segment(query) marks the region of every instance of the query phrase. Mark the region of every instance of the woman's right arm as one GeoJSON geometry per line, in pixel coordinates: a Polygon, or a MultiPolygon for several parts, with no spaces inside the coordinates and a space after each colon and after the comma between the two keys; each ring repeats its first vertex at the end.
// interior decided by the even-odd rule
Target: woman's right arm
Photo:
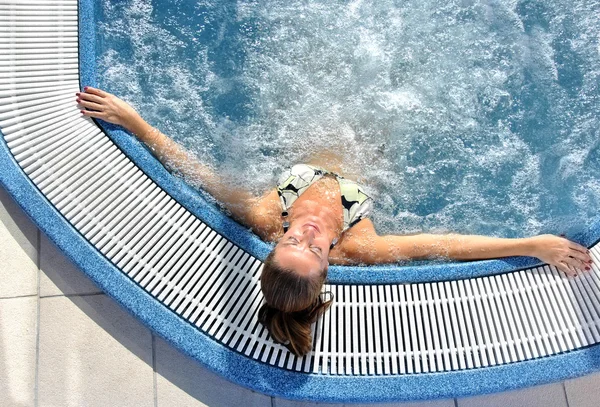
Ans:
{"type": "Polygon", "coordinates": [[[254,197],[249,191],[240,190],[226,182],[207,165],[200,162],[177,143],[150,125],[128,104],[110,93],[91,87],[85,87],[83,92],[78,93],[78,103],[86,109],[80,112],[86,116],[100,119],[123,127],[151,148],[156,157],[169,168],[175,169],[187,178],[200,183],[203,189],[224,205],[238,221],[255,229],[260,228],[263,201],[269,194],[261,198],[254,197]]]}

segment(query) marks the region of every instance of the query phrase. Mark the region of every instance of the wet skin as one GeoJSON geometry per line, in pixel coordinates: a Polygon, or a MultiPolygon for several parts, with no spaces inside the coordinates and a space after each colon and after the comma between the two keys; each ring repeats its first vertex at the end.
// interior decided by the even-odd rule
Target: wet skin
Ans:
{"type": "Polygon", "coordinates": [[[330,242],[329,237],[320,230],[324,225],[320,225],[311,217],[312,222],[307,219],[307,223],[301,224],[299,222],[288,230],[278,244],[276,254],[276,260],[282,265],[293,265],[295,271],[303,275],[319,274],[321,270],[328,267],[328,262],[330,242]]]}
{"type": "MultiPolygon", "coordinates": [[[[536,257],[545,263],[553,265],[571,277],[582,271],[590,271],[593,261],[587,248],[561,237],[550,235],[544,235],[515,239],[506,239],[472,235],[447,235],[421,234],[409,236],[395,235],[378,235],[371,221],[367,218],[361,220],[342,236],[342,210],[339,186],[336,180],[325,176],[310,186],[295,202],[289,216],[290,228],[277,243],[276,258],[282,265],[292,267],[300,273],[309,274],[321,270],[328,265],[328,257],[334,264],[370,264],[393,263],[401,259],[416,259],[437,256],[460,260],[474,260],[515,256],[529,256],[536,257]],[[339,242],[331,252],[329,247],[334,238],[339,238],[339,242]]],[[[241,191],[227,184],[208,166],[194,159],[184,148],[149,125],[130,105],[111,94],[91,87],[87,87],[76,95],[83,115],[120,125],[150,147],[158,159],[179,169],[184,176],[201,182],[205,190],[224,205],[239,222],[250,227],[266,240],[277,240],[282,235],[279,202],[276,191],[272,190],[259,199],[246,191],[241,191]]]]}
{"type": "Polygon", "coordinates": [[[338,184],[335,179],[323,178],[311,186],[303,195],[298,198],[291,209],[289,217],[290,226],[288,230],[279,241],[276,247],[276,260],[283,266],[291,266],[299,273],[306,275],[318,273],[329,265],[330,246],[332,241],[340,236],[343,225],[343,213],[341,203],[341,198],[338,184]]]}

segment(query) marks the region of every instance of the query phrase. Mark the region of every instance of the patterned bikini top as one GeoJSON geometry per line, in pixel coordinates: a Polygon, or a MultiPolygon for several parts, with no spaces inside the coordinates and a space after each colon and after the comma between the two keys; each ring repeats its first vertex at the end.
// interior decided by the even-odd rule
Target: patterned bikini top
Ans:
{"type": "MultiPolygon", "coordinates": [[[[282,173],[277,184],[277,190],[282,207],[282,217],[287,217],[289,209],[298,198],[315,182],[324,176],[330,174],[335,176],[339,184],[340,188],[344,219],[344,226],[343,231],[345,231],[354,225],[363,218],[368,216],[372,209],[373,199],[365,193],[363,187],[357,183],[346,179],[336,174],[319,167],[303,164],[297,164],[282,173]]],[[[284,222],[284,229],[286,232],[289,222],[284,222]]]]}

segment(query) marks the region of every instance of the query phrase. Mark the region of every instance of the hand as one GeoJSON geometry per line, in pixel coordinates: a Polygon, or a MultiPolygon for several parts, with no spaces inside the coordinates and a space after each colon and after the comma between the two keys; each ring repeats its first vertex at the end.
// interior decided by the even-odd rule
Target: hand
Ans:
{"type": "Polygon", "coordinates": [[[590,266],[592,262],[589,252],[585,247],[561,237],[550,235],[542,235],[529,238],[533,244],[533,256],[538,258],[544,262],[553,265],[570,276],[576,276],[579,271],[590,270],[590,266]]]}
{"type": "Polygon", "coordinates": [[[90,87],[85,87],[83,92],[75,94],[78,96],[77,102],[86,109],[80,112],[86,116],[96,118],[128,128],[128,124],[135,120],[139,115],[130,105],[113,95],[102,90],[90,87]]]}

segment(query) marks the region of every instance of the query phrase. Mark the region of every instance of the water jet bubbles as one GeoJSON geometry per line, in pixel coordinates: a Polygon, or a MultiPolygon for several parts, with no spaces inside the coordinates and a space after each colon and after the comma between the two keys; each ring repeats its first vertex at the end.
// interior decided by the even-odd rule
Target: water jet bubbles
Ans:
{"type": "Polygon", "coordinates": [[[572,213],[577,220],[596,212],[600,197],[597,172],[597,149],[586,147],[597,140],[599,102],[597,82],[600,57],[597,34],[600,30],[600,19],[589,2],[557,0],[543,4],[543,10],[514,4],[446,3],[412,0],[399,6],[390,1],[355,0],[347,4],[318,1],[305,3],[242,1],[236,3],[198,2],[189,7],[182,2],[141,1],[118,3],[101,0],[105,20],[100,22],[99,69],[101,85],[132,103],[149,121],[209,162],[216,162],[237,179],[268,189],[280,170],[319,151],[333,151],[342,157],[343,171],[360,173],[377,194],[375,223],[392,234],[438,227],[473,233],[483,232],[519,234],[549,225],[548,216],[572,213]],[[554,199],[552,194],[564,190],[579,197],[566,200],[554,199]],[[593,185],[585,193],[568,185],[593,185]],[[437,205],[424,203],[429,198],[438,203],[436,212],[424,211],[437,205]]]}

